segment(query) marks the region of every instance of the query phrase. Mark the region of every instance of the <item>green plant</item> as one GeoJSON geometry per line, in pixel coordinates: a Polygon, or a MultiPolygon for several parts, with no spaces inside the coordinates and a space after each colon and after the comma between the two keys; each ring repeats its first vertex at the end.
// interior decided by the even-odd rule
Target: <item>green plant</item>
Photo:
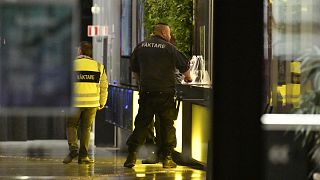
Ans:
{"type": "Polygon", "coordinates": [[[161,22],[167,23],[171,27],[172,33],[176,39],[177,48],[183,52],[187,55],[191,56],[192,32],[193,4],[193,0],[144,0],[144,21],[145,35],[147,39],[152,34],[153,28],[156,23],[161,22]]]}

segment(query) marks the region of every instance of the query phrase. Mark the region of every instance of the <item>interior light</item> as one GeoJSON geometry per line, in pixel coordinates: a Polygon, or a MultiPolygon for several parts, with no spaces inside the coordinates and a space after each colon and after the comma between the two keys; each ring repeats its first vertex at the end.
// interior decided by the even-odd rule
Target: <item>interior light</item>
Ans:
{"type": "Polygon", "coordinates": [[[146,177],[146,174],[142,173],[138,173],[137,175],[136,173],[136,177],[143,178],[141,177],[146,177]]]}
{"type": "Polygon", "coordinates": [[[183,180],[183,178],[182,173],[178,172],[175,173],[175,178],[173,179],[178,180],[183,180]]]}
{"type": "Polygon", "coordinates": [[[193,104],[192,107],[192,122],[191,143],[191,152],[192,158],[201,162],[206,163],[207,159],[207,151],[208,146],[207,141],[208,143],[209,137],[210,127],[209,112],[207,108],[202,106],[193,104]]]}
{"type": "Polygon", "coordinates": [[[267,125],[320,125],[320,115],[312,114],[264,114],[261,118],[261,120],[262,124],[267,125]]]}
{"type": "Polygon", "coordinates": [[[303,7],[302,6],[301,11],[306,12],[308,11],[308,8],[307,7],[303,7]]]}
{"type": "Polygon", "coordinates": [[[100,11],[100,7],[95,3],[91,8],[91,12],[94,14],[99,14],[100,11]]]}
{"type": "Polygon", "coordinates": [[[27,176],[18,176],[17,179],[25,180],[30,178],[27,176]]]}

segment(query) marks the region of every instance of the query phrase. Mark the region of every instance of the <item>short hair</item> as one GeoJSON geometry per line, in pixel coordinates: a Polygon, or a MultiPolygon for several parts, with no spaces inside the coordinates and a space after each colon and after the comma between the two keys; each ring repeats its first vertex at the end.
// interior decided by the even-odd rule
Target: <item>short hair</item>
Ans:
{"type": "Polygon", "coordinates": [[[166,23],[161,22],[157,23],[154,27],[154,32],[155,34],[159,32],[163,29],[164,29],[165,26],[169,26],[168,27],[170,26],[166,23]]]}
{"type": "Polygon", "coordinates": [[[80,43],[80,47],[79,47],[81,51],[81,54],[84,55],[91,57],[92,57],[92,47],[91,43],[90,43],[87,41],[83,41],[81,42],[80,43]]]}
{"type": "Polygon", "coordinates": [[[159,22],[155,25],[161,25],[170,26],[166,23],[162,22],[159,22]]]}

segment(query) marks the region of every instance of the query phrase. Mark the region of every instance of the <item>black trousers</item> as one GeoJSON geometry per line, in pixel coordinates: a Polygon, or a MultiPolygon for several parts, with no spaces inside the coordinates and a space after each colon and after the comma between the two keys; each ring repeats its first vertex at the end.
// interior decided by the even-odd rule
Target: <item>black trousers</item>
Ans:
{"type": "Polygon", "coordinates": [[[161,150],[164,155],[171,154],[177,143],[176,138],[176,131],[174,127],[174,121],[176,112],[174,98],[174,93],[152,92],[140,92],[139,97],[139,109],[134,122],[135,128],[133,132],[128,139],[127,142],[129,152],[136,152],[140,146],[144,143],[148,135],[149,127],[153,120],[154,115],[158,116],[159,123],[161,134],[160,132],[161,140],[161,150]]]}
{"type": "Polygon", "coordinates": [[[161,138],[160,123],[159,116],[156,115],[154,119],[151,123],[148,130],[148,135],[147,135],[145,144],[148,146],[156,146],[157,149],[155,149],[158,154],[158,156],[161,152],[162,143],[161,138]],[[153,134],[156,133],[156,136],[153,134]]]}

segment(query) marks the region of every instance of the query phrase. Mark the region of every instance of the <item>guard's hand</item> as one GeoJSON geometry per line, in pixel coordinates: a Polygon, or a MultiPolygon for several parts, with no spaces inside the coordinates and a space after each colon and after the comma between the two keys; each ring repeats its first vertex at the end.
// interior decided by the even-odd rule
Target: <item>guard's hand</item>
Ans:
{"type": "Polygon", "coordinates": [[[188,83],[192,82],[192,78],[189,76],[185,76],[184,79],[185,82],[188,83]]]}
{"type": "Polygon", "coordinates": [[[104,108],[103,104],[102,106],[101,104],[98,108],[98,110],[100,110],[104,108]]]}

